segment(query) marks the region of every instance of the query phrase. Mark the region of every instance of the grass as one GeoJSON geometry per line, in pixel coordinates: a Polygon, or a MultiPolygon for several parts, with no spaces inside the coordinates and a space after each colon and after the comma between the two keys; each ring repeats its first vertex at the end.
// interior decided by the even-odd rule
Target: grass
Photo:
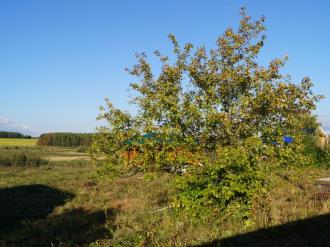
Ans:
{"type": "MultiPolygon", "coordinates": [[[[270,179],[276,186],[257,203],[253,210],[254,224],[248,227],[243,225],[241,221],[230,216],[223,219],[207,219],[197,222],[192,220],[190,216],[176,212],[170,206],[170,198],[173,193],[170,183],[170,175],[162,173],[144,175],[140,174],[111,181],[97,181],[94,176],[93,166],[89,160],[81,160],[51,161],[46,165],[38,167],[0,167],[0,246],[62,246],[87,246],[91,247],[102,246],[327,246],[330,241],[328,230],[330,226],[330,200],[317,198],[318,190],[314,183],[317,178],[330,176],[330,170],[321,168],[306,168],[297,170],[277,170],[270,179]]],[[[47,156],[70,157],[78,152],[74,149],[66,149],[43,147],[20,147],[17,149],[47,156]]],[[[17,151],[16,148],[0,148],[0,151],[17,151]]]]}
{"type": "MultiPolygon", "coordinates": [[[[330,176],[330,170],[306,168],[298,171],[278,171],[272,179],[279,185],[254,208],[255,225],[245,228],[240,222],[233,219],[221,222],[211,219],[201,222],[193,222],[188,215],[178,214],[169,207],[169,200],[172,193],[169,183],[170,176],[166,174],[152,174],[146,177],[140,174],[110,182],[110,181],[97,182],[93,176],[93,168],[90,161],[68,161],[64,162],[52,162],[48,165],[37,168],[0,168],[0,216],[3,228],[0,228],[0,246],[139,246],[191,246],[195,245],[216,246],[222,243],[225,246],[241,246],[230,244],[239,241],[245,241],[246,246],[252,243],[257,243],[263,235],[269,246],[284,246],[289,240],[282,237],[288,232],[280,229],[290,229],[295,235],[295,246],[300,246],[306,243],[305,233],[296,232],[302,227],[295,228],[292,222],[322,215],[329,221],[330,205],[329,201],[315,199],[314,196],[317,192],[314,182],[316,178],[330,176]],[[263,234],[260,233],[261,229],[272,229],[276,232],[268,230],[263,234]],[[243,239],[234,236],[244,236],[243,239]]],[[[329,236],[325,233],[324,237],[320,236],[321,231],[313,222],[315,229],[307,228],[308,232],[307,236],[317,236],[320,244],[306,246],[324,246],[324,240],[329,241],[329,236]]],[[[328,228],[324,220],[315,220],[328,228]]]]}
{"type": "Polygon", "coordinates": [[[60,161],[81,160],[89,160],[89,156],[85,153],[80,151],[79,148],[54,147],[40,146],[34,145],[36,146],[7,146],[3,145],[2,147],[0,144],[0,153],[15,152],[20,153],[25,152],[33,154],[42,157],[40,158],[46,159],[50,161],[60,161]]]}
{"type": "Polygon", "coordinates": [[[24,139],[6,138],[0,138],[0,147],[13,147],[17,146],[18,147],[31,146],[35,146],[37,142],[37,139],[24,139]]]}
{"type": "Polygon", "coordinates": [[[106,218],[113,214],[109,211],[103,210],[100,203],[93,205],[93,199],[98,197],[96,192],[90,193],[93,195],[88,195],[91,190],[87,185],[92,168],[90,162],[78,161],[73,162],[57,162],[38,168],[12,168],[0,169],[0,215],[2,227],[0,229],[0,246],[83,246],[88,243],[107,236],[108,232],[105,226],[106,222],[106,218]]]}
{"type": "Polygon", "coordinates": [[[0,166],[28,166],[39,166],[48,164],[48,160],[45,159],[34,153],[27,152],[23,152],[11,151],[7,150],[6,152],[0,152],[0,166]]]}
{"type": "Polygon", "coordinates": [[[86,154],[87,148],[83,147],[74,148],[66,147],[41,146],[36,145],[38,139],[24,139],[4,138],[0,138],[0,152],[7,152],[8,150],[12,151],[23,152],[27,152],[35,154],[43,158],[47,159],[51,161],[59,161],[80,160],[89,160],[89,156],[86,154]]]}

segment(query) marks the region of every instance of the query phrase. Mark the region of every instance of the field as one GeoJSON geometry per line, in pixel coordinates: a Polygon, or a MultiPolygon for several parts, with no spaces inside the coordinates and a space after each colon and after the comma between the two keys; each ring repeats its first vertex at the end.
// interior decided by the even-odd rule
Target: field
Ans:
{"type": "Polygon", "coordinates": [[[220,224],[209,220],[198,222],[191,221],[189,215],[179,214],[171,208],[170,200],[173,192],[169,182],[170,175],[163,173],[137,174],[113,181],[108,180],[98,181],[95,176],[93,165],[85,153],[81,153],[74,149],[30,146],[6,147],[2,146],[0,151],[13,150],[22,150],[37,153],[46,158],[52,157],[49,164],[41,167],[18,168],[20,167],[0,168],[0,246],[88,246],[92,247],[99,246],[327,246],[330,242],[329,234],[330,224],[330,201],[323,198],[318,198],[318,189],[315,185],[315,179],[330,176],[330,170],[318,168],[306,168],[294,171],[280,170],[271,179],[278,184],[254,210],[255,224],[247,227],[235,219],[220,224]]]}
{"type": "Polygon", "coordinates": [[[4,138],[0,138],[0,151],[8,150],[15,151],[25,151],[37,154],[46,159],[52,161],[59,161],[82,160],[90,160],[87,154],[83,152],[79,152],[79,148],[70,148],[58,147],[36,146],[37,139],[18,139],[4,138]]]}
{"type": "Polygon", "coordinates": [[[5,138],[0,138],[0,148],[3,147],[8,147],[16,146],[20,147],[25,146],[35,146],[37,142],[37,139],[23,139],[5,138]]]}

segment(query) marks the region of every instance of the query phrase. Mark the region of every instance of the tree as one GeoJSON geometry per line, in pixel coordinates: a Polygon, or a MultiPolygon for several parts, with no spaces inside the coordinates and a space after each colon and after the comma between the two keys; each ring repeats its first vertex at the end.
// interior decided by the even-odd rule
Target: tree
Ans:
{"type": "MultiPolygon", "coordinates": [[[[194,48],[193,44],[188,43],[181,47],[173,34],[168,36],[173,45],[174,61],[170,61],[169,57],[161,55],[159,51],[155,51],[155,55],[160,59],[162,65],[160,74],[155,75],[145,53],[137,55],[138,63],[127,71],[138,79],[138,82],[130,84],[135,93],[133,101],[138,107],[139,111],[135,117],[116,108],[108,101],[107,109],[103,109],[100,118],[108,121],[110,127],[102,127],[100,131],[112,145],[106,145],[106,149],[94,148],[102,155],[110,156],[128,148],[123,144],[125,138],[137,140],[147,133],[156,133],[158,137],[153,140],[135,142],[139,144],[141,152],[150,154],[154,157],[149,161],[157,162],[157,154],[182,147],[191,151],[214,153],[217,147],[239,145],[250,137],[259,136],[265,144],[281,140],[284,135],[299,135],[295,119],[301,115],[310,115],[311,110],[315,109],[315,104],[322,96],[312,94],[312,81],[306,77],[298,84],[291,82],[290,77],[282,75],[280,71],[288,58],[272,60],[267,67],[262,66],[257,63],[258,54],[264,45],[265,37],[264,16],[253,22],[246,12],[242,7],[240,24],[237,32],[230,27],[216,41],[216,47],[208,51],[205,47],[194,48]]],[[[96,139],[94,147],[98,146],[96,139]]],[[[106,142],[102,140],[103,146],[106,142]]]]}
{"type": "Polygon", "coordinates": [[[304,134],[302,129],[306,127],[306,122],[316,125],[315,118],[311,117],[311,112],[322,97],[313,93],[311,80],[307,77],[299,83],[293,83],[289,76],[280,73],[288,57],[273,60],[266,66],[259,65],[257,59],[265,40],[265,17],[253,22],[242,7],[240,24],[237,30],[229,28],[216,41],[216,47],[208,51],[205,47],[195,47],[189,42],[182,47],[172,34],[168,36],[173,45],[174,61],[157,51],[154,52],[162,64],[160,73],[155,75],[145,53],[137,55],[138,63],[127,71],[139,80],[130,86],[135,93],[133,100],[139,110],[135,116],[115,108],[108,99],[105,108],[101,108],[99,119],[107,120],[108,126],[99,127],[90,150],[92,158],[96,160],[100,157],[107,157],[106,161],[99,171],[100,176],[109,173],[117,175],[129,168],[136,168],[150,171],[154,170],[181,171],[189,166],[187,175],[179,176],[176,183],[177,195],[173,202],[176,207],[185,209],[192,215],[206,214],[228,210],[232,213],[240,212],[239,217],[249,218],[254,200],[265,192],[268,172],[273,168],[283,166],[288,167],[305,165],[311,163],[310,157],[304,153],[304,147],[301,141],[304,134]],[[127,163],[123,154],[137,148],[139,154],[127,163]],[[296,141],[292,144],[286,145],[283,140],[284,135],[290,135],[296,141]]]}

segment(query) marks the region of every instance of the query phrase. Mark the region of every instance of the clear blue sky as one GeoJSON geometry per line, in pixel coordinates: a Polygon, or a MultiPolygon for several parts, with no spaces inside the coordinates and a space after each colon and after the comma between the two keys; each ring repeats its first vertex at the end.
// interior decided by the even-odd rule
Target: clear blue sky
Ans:
{"type": "Polygon", "coordinates": [[[95,119],[98,113],[98,107],[104,103],[104,97],[109,97],[117,107],[132,110],[128,104],[128,85],[133,80],[123,69],[135,63],[134,53],[145,51],[150,53],[157,48],[164,53],[171,51],[167,37],[168,33],[174,33],[181,42],[191,42],[197,45],[205,45],[209,48],[214,47],[216,37],[222,33],[227,26],[237,27],[239,17],[238,13],[241,6],[246,6],[250,15],[254,17],[267,16],[267,40],[259,61],[265,65],[270,59],[288,54],[290,59],[285,72],[291,74],[294,81],[299,81],[306,75],[310,76],[315,84],[315,91],[329,97],[319,104],[317,112],[326,129],[330,130],[330,6],[330,1],[324,0],[304,1],[300,0],[280,1],[242,1],[228,0],[200,1],[168,0],[164,1],[148,0],[140,1],[58,0],[1,0],[0,8],[0,128],[19,129],[37,134],[42,132],[59,131],[92,132],[98,124],[95,119]]]}

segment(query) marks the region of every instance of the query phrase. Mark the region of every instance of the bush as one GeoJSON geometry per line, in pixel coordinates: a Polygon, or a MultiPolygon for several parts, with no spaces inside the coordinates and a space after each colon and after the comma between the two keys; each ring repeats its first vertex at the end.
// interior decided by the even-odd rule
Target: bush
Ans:
{"type": "Polygon", "coordinates": [[[26,167],[28,166],[35,167],[49,164],[48,163],[48,160],[44,159],[37,155],[32,153],[26,152],[25,152],[5,151],[7,152],[0,152],[0,166],[9,167],[13,166],[26,167]]]}
{"type": "Polygon", "coordinates": [[[312,159],[313,164],[320,166],[330,167],[330,147],[324,148],[326,149],[318,147],[316,142],[315,137],[309,135],[305,136],[305,137],[303,142],[305,146],[305,153],[309,155],[312,159]]]}
{"type": "Polygon", "coordinates": [[[238,213],[242,218],[247,217],[252,204],[253,199],[262,192],[266,182],[266,172],[269,167],[264,160],[260,159],[260,152],[264,151],[261,146],[253,150],[245,145],[234,147],[225,147],[217,150],[216,159],[213,161],[206,157],[203,166],[192,167],[187,173],[177,179],[174,184],[178,191],[174,204],[176,208],[180,208],[195,217],[209,216],[210,214],[228,212],[231,208],[235,207],[235,214],[238,213]]]}
{"type": "Polygon", "coordinates": [[[283,146],[269,146],[265,145],[257,138],[250,138],[240,145],[228,147],[219,148],[215,154],[215,158],[205,157],[203,166],[194,166],[189,169],[187,173],[175,180],[174,185],[177,191],[177,195],[174,201],[175,208],[183,210],[194,218],[201,218],[213,216],[222,220],[221,216],[231,215],[236,218],[245,219],[245,224],[250,224],[251,210],[257,200],[262,198],[268,190],[271,181],[270,177],[271,171],[280,167],[290,168],[291,167],[306,166],[311,160],[306,156],[294,151],[300,150],[301,145],[283,146]]]}
{"type": "Polygon", "coordinates": [[[318,153],[317,160],[319,165],[322,166],[329,168],[330,166],[330,149],[320,149],[318,153]]]}

